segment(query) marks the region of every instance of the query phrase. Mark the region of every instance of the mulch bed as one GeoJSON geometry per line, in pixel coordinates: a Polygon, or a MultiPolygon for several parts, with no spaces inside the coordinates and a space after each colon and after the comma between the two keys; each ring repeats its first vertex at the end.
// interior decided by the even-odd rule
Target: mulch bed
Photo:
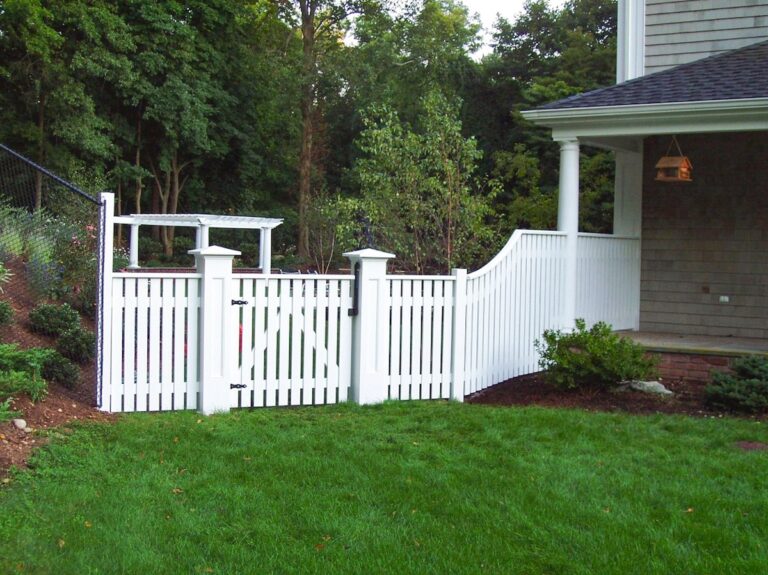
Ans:
{"type": "Polygon", "coordinates": [[[663,384],[675,395],[664,396],[636,391],[614,391],[594,389],[561,390],[548,383],[541,372],[512,379],[486,389],[467,398],[467,403],[514,406],[535,405],[556,408],[574,408],[592,411],[621,412],[635,414],[653,414],[657,413],[676,414],[698,417],[723,417],[723,412],[706,405],[705,394],[706,383],[681,380],[664,380],[663,384]]]}

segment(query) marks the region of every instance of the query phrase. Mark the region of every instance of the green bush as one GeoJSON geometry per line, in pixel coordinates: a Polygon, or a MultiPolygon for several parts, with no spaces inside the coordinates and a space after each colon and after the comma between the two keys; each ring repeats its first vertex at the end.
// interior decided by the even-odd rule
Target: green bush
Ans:
{"type": "Polygon", "coordinates": [[[142,260],[155,259],[163,253],[163,247],[161,243],[148,237],[140,237],[138,241],[138,254],[140,259],[142,260]]]}
{"type": "Polygon", "coordinates": [[[750,413],[756,413],[768,410],[768,357],[754,356],[749,356],[734,360],[732,367],[734,373],[712,372],[712,383],[706,387],[706,398],[708,403],[714,406],[736,411],[750,413]]]}
{"type": "Polygon", "coordinates": [[[64,356],[57,352],[52,352],[46,359],[43,364],[41,374],[44,379],[50,383],[57,383],[69,389],[74,389],[77,385],[79,381],[79,370],[77,366],[64,356]]]}
{"type": "Polygon", "coordinates": [[[33,309],[29,314],[29,319],[32,329],[37,332],[48,335],[57,336],[72,328],[79,327],[80,323],[80,317],[77,311],[67,304],[55,305],[57,304],[41,304],[33,309]]]}
{"type": "Polygon", "coordinates": [[[624,381],[649,379],[655,375],[656,358],[646,356],[644,349],[639,345],[612,332],[611,326],[600,321],[587,330],[584,319],[576,319],[576,330],[570,333],[565,333],[559,330],[546,330],[543,335],[543,341],[536,339],[535,346],[540,355],[539,365],[545,370],[547,379],[556,386],[563,388],[594,387],[614,387],[624,381]]]}
{"type": "Polygon", "coordinates": [[[3,401],[0,401],[0,423],[6,421],[19,417],[22,413],[13,411],[12,412],[11,405],[12,398],[9,397],[3,401]]]}
{"type": "Polygon", "coordinates": [[[33,402],[41,401],[47,394],[47,382],[40,376],[39,372],[15,371],[0,371],[0,399],[6,399],[21,394],[27,394],[33,402]]]}
{"type": "Polygon", "coordinates": [[[95,352],[95,347],[96,343],[94,334],[80,327],[75,327],[63,332],[57,341],[56,350],[65,357],[78,363],[85,363],[93,359],[95,352]]]}
{"type": "Polygon", "coordinates": [[[4,301],[0,303],[0,325],[6,325],[11,323],[13,318],[13,309],[9,303],[4,301]]]}
{"type": "Polygon", "coordinates": [[[16,344],[0,344],[0,371],[25,371],[29,373],[40,372],[44,362],[47,357],[56,352],[48,348],[41,348],[19,349],[16,344]]]}

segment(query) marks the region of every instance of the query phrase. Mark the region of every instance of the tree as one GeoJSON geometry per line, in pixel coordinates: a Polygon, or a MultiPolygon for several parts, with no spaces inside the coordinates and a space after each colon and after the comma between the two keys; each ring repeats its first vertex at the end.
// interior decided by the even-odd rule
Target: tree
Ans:
{"type": "Polygon", "coordinates": [[[417,131],[402,123],[395,112],[383,107],[367,118],[359,142],[363,156],[354,168],[362,189],[362,204],[371,220],[375,239],[381,246],[398,254],[398,263],[418,273],[435,270],[448,271],[458,264],[466,266],[482,261],[488,254],[493,235],[485,220],[490,213],[488,199],[476,185],[475,176],[476,163],[481,155],[474,140],[462,137],[457,103],[452,103],[436,91],[423,98],[422,122],[417,131]]]}

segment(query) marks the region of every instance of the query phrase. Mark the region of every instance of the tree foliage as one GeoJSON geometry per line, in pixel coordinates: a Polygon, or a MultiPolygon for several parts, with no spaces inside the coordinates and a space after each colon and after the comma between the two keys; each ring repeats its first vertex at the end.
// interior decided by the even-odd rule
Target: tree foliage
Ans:
{"type": "MultiPolygon", "coordinates": [[[[334,240],[332,252],[360,240],[359,214],[369,210],[377,241],[397,253],[411,270],[441,269],[480,262],[492,237],[498,246],[515,227],[553,227],[556,217],[559,151],[547,132],[524,121],[519,112],[552,100],[614,82],[616,0],[570,0],[563,8],[553,8],[544,0],[529,0],[516,21],[497,20],[492,52],[479,61],[471,56],[479,44],[480,27],[460,0],[134,0],[5,0],[0,6],[0,141],[96,191],[106,186],[116,192],[120,213],[197,211],[284,216],[287,224],[281,235],[312,264],[312,255],[331,249],[323,234],[334,240]]],[[[608,153],[582,150],[582,228],[593,232],[610,230],[612,159],[608,153]]],[[[171,230],[154,236],[169,254],[174,241],[171,230]]],[[[324,257],[313,263],[325,268],[329,260],[324,257]]]]}

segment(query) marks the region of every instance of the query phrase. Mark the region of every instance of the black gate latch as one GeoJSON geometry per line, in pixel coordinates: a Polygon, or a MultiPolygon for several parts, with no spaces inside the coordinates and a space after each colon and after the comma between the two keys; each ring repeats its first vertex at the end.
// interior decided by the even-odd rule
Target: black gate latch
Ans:
{"type": "Polygon", "coordinates": [[[248,304],[249,303],[245,300],[238,300],[234,299],[232,300],[231,301],[231,305],[236,306],[243,306],[248,304]]]}
{"type": "Polygon", "coordinates": [[[230,389],[243,389],[247,387],[247,385],[245,384],[230,384],[230,389]]]}

